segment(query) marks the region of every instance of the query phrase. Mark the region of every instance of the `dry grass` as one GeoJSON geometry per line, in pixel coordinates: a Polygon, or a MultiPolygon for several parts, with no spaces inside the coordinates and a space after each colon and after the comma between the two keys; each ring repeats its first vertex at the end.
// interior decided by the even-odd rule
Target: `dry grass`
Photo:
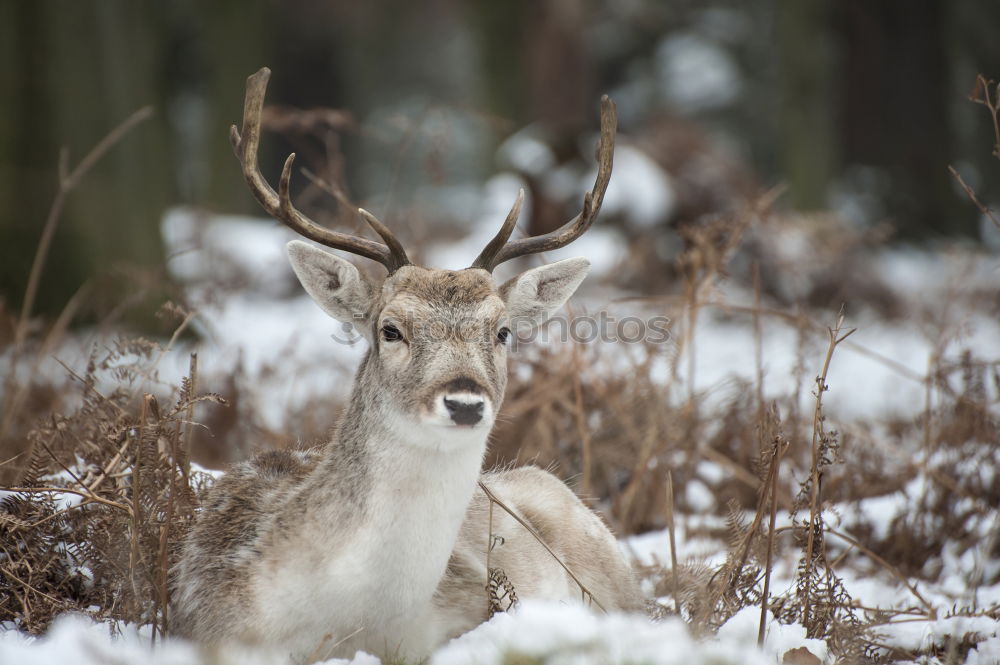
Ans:
{"type": "MultiPolygon", "coordinates": [[[[936,607],[923,597],[913,579],[936,580],[944,548],[957,548],[958,555],[981,544],[983,530],[992,534],[984,553],[1000,560],[995,511],[1000,499],[1000,475],[979,473],[998,466],[1000,363],[971,349],[951,354],[961,317],[974,306],[996,311],[1000,302],[981,292],[955,292],[947,312],[924,312],[936,336],[936,351],[925,373],[897,366],[901,381],[921,381],[927,399],[917,417],[831,424],[824,415],[823,396],[828,389],[850,391],[851,385],[827,386],[827,370],[843,347],[876,356],[847,338],[841,317],[828,327],[817,322],[817,302],[832,293],[858,307],[898,317],[903,306],[873,277],[855,269],[886,236],[844,234],[839,243],[822,242],[827,272],[817,288],[793,298],[779,286],[783,274],[801,280],[799,269],[773,260],[776,235],[799,222],[770,214],[777,192],[772,190],[740,212],[685,226],[677,292],[656,302],[675,323],[671,348],[598,346],[536,347],[520,357],[493,439],[488,464],[536,463],[550,468],[581,491],[623,535],[676,526],[675,515],[697,513],[682,490],[695,479],[709,487],[728,526],[708,534],[729,541],[727,557],[720,567],[689,560],[640,570],[664,602],[653,608],[657,614],[680,613],[697,631],[710,632],[746,605],[772,611],[782,622],[802,622],[811,637],[824,638],[845,663],[924,656],[879,647],[878,626],[896,617],[924,620],[951,613],[1000,617],[998,607],[936,607]],[[749,320],[756,339],[755,378],[731,385],[731,397],[720,405],[695,389],[697,324],[709,311],[749,320]],[[920,477],[925,480],[921,500],[882,532],[862,524],[850,534],[827,523],[825,509],[891,493],[920,477]],[[774,401],[765,401],[761,339],[764,320],[793,326],[797,341],[794,391],[774,401]],[[863,607],[847,593],[839,572],[848,564],[891,574],[913,593],[913,607],[890,610],[863,607]],[[719,287],[728,278],[752,285],[752,305],[726,303],[719,287]],[[773,575],[777,558],[791,555],[798,562],[792,587],[776,588],[773,575]],[[704,461],[724,470],[723,480],[703,475],[704,461]],[[811,410],[802,407],[810,388],[814,395],[811,410]]],[[[251,449],[322,440],[337,410],[304,405],[286,418],[294,427],[278,433],[262,425],[250,405],[254,387],[236,367],[218,393],[199,392],[196,357],[185,382],[149,393],[159,360],[173,343],[121,340],[94,350],[85,368],[59,382],[31,372],[11,371],[3,388],[5,412],[0,473],[9,493],[0,505],[0,619],[40,634],[60,611],[77,610],[99,619],[152,625],[156,635],[170,631],[168,574],[181,536],[193,518],[206,475],[191,472],[191,457],[215,464],[247,455],[251,449]]],[[[2,309],[0,347],[13,368],[34,366],[65,333],[72,316],[72,302],[65,316],[43,328],[2,309]]],[[[515,601],[499,570],[489,581],[497,610],[515,601]]],[[[169,306],[179,335],[193,316],[181,307],[169,306]]],[[[996,568],[980,570],[970,587],[1000,582],[996,568]]],[[[975,639],[967,635],[947,646],[954,654],[970,649],[975,639]]]]}
{"type": "MultiPolygon", "coordinates": [[[[811,636],[826,639],[838,656],[850,662],[913,656],[878,649],[878,626],[899,615],[861,607],[848,593],[837,572],[846,563],[885,570],[913,590],[914,605],[905,616],[929,618],[945,612],[996,615],[997,607],[935,607],[922,597],[912,578],[935,579],[942,549],[975,547],[1000,498],[997,481],[977,471],[994,465],[1000,437],[995,398],[1000,379],[998,364],[965,351],[956,358],[942,353],[927,373],[928,409],[909,420],[849,425],[843,432],[826,419],[821,398],[827,389],[825,368],[836,361],[835,348],[848,342],[840,321],[827,331],[828,351],[815,354],[822,333],[800,315],[802,353],[819,369],[812,412],[792,407],[795,396],[764,404],[762,386],[750,382],[736,386],[731,399],[714,411],[687,384],[654,379],[656,363],[686,362],[684,353],[665,358],[653,347],[634,354],[626,372],[615,346],[539,348],[525,355],[530,372],[515,371],[491,451],[492,462],[538,462],[582,488],[622,534],[666,527],[673,515],[697,512],[680,489],[695,479],[710,486],[727,518],[727,528],[709,535],[729,540],[729,555],[717,569],[689,561],[640,571],[664,601],[656,613],[680,612],[696,630],[709,633],[745,605],[767,608],[782,621],[803,623],[811,636]],[[862,527],[849,534],[827,525],[822,508],[834,502],[844,505],[893,491],[920,475],[929,480],[920,503],[894,521],[886,534],[862,527]],[[771,579],[775,559],[798,551],[798,572],[792,588],[776,588],[771,579]],[[703,460],[727,471],[722,482],[700,474],[703,460]],[[915,450],[920,454],[887,464],[884,449],[915,450]],[[790,517],[792,526],[776,527],[776,516],[790,517]],[[873,437],[882,439],[880,450],[868,445],[873,437]]],[[[43,632],[56,614],[73,608],[101,619],[151,624],[158,635],[169,630],[168,574],[180,536],[191,522],[205,475],[190,472],[190,453],[206,429],[194,421],[211,422],[215,442],[265,432],[240,405],[249,387],[237,377],[224,390],[231,405],[208,408],[201,403],[224,403],[223,397],[195,390],[196,360],[192,359],[191,376],[169,393],[143,394],[166,346],[138,339],[119,342],[93,354],[87,366],[65,385],[48,386],[61,410],[37,423],[24,438],[22,468],[0,512],[0,616],[31,632],[43,632]]],[[[306,438],[321,436],[329,423],[302,426],[297,433],[306,438]]],[[[493,580],[498,602],[511,603],[500,576],[493,580]]],[[[743,315],[764,318],[773,314],[757,304],[743,315]]],[[[263,436],[272,445],[287,445],[288,438],[263,436]]],[[[1000,559],[1000,540],[988,551],[1000,559]]],[[[181,326],[188,316],[172,308],[181,326]]],[[[683,344],[698,344],[697,336],[687,336],[683,344]]],[[[995,574],[976,583],[996,584],[995,574]]],[[[690,306],[687,296],[676,307],[690,306]]]]}
{"type": "MultiPolygon", "coordinates": [[[[119,341],[102,353],[94,353],[82,374],[73,374],[80,398],[79,407],[67,414],[52,414],[28,434],[25,469],[0,506],[0,616],[32,634],[44,631],[57,613],[68,610],[81,611],[103,620],[120,620],[153,626],[154,634],[163,634],[169,621],[168,574],[180,537],[191,522],[205,475],[191,472],[188,451],[193,406],[200,402],[225,403],[217,394],[195,395],[192,377],[186,378],[167,407],[150,394],[139,395],[137,389],[148,374],[159,347],[147,341],[119,341]],[[109,381],[115,387],[104,393],[101,386],[109,381]]],[[[191,377],[197,371],[192,358],[191,377]]]]}

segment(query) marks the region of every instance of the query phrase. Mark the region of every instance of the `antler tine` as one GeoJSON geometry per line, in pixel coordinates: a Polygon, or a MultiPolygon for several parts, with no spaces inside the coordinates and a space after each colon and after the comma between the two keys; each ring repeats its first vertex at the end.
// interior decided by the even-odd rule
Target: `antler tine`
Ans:
{"type": "Polygon", "coordinates": [[[289,189],[292,167],[296,154],[290,154],[284,163],[277,193],[267,182],[259,171],[257,156],[261,132],[261,116],[270,70],[264,67],[247,79],[242,127],[240,132],[234,124],[230,129],[230,141],[237,157],[241,163],[243,175],[253,195],[268,213],[301,235],[325,246],[350,252],[382,263],[390,273],[408,262],[402,248],[389,230],[380,224],[375,229],[388,245],[334,231],[320,226],[297,210],[291,202],[289,189]]]}
{"type": "MultiPolygon", "coordinates": [[[[617,125],[617,115],[615,103],[605,94],[601,100],[601,133],[598,148],[598,171],[593,189],[585,194],[582,211],[569,222],[559,229],[543,235],[506,242],[511,230],[505,231],[510,217],[499,234],[492,240],[473,266],[483,268],[491,272],[498,265],[520,256],[554,250],[570,244],[588,230],[596,218],[599,211],[610,179],[613,166],[613,156],[617,125]],[[505,237],[503,243],[497,243],[501,236],[505,237]]],[[[519,208],[519,201],[514,207],[519,208]]]]}
{"type": "Polygon", "coordinates": [[[390,273],[401,267],[410,263],[405,251],[401,244],[391,231],[377,218],[371,212],[359,207],[358,212],[369,225],[387,244],[392,265],[387,267],[390,273]]]}
{"type": "Polygon", "coordinates": [[[507,242],[518,220],[524,197],[523,187],[519,192],[517,197],[501,228],[496,235],[487,245],[473,263],[471,267],[476,268],[482,268],[492,272],[494,266],[490,263],[507,242]]]}

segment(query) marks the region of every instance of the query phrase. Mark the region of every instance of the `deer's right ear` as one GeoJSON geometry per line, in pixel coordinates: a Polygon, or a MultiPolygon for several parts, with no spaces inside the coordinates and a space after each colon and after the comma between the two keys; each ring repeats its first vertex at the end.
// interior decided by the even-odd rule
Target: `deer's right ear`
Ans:
{"type": "Polygon", "coordinates": [[[353,264],[342,258],[303,241],[293,240],[288,243],[286,248],[292,268],[305,290],[324,311],[336,320],[354,325],[357,330],[367,337],[369,332],[366,324],[374,294],[372,286],[353,264]]]}

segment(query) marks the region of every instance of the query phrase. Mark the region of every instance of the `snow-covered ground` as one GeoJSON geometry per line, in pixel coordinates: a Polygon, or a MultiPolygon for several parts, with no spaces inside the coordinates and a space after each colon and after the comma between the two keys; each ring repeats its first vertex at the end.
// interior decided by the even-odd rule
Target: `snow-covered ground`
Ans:
{"type": "MultiPolygon", "coordinates": [[[[267,424],[278,429],[289,411],[316,393],[343,397],[365,342],[348,343],[349,332],[321,312],[299,289],[284,258],[284,244],[293,234],[270,221],[219,216],[203,219],[185,210],[172,211],[162,227],[173,257],[168,267],[187,286],[201,342],[176,344],[158,366],[162,381],[175,384],[186,372],[189,352],[198,350],[200,375],[209,383],[226,375],[238,361],[257,389],[251,398],[266,396],[256,407],[267,424]],[[228,280],[242,287],[220,296],[211,286],[228,280]]],[[[434,665],[524,662],[565,663],[780,663],[791,650],[806,648],[817,660],[796,651],[794,663],[828,662],[827,644],[806,638],[804,627],[769,622],[763,650],[756,648],[759,608],[744,608],[714,635],[696,638],[678,618],[653,622],[644,617],[596,615],[581,607],[540,605],[525,601],[514,613],[503,614],[441,648],[429,661],[434,665]]],[[[873,421],[894,415],[910,417],[924,409],[925,385],[922,379],[931,361],[973,347],[981,358],[1000,358],[1000,322],[970,309],[957,315],[956,334],[942,345],[932,326],[919,326],[908,320],[885,321],[866,313],[846,322],[859,330],[838,351],[828,378],[827,415],[836,422],[873,421]]],[[[1000,662],[998,623],[986,617],[946,616],[951,608],[1000,605],[1000,585],[981,587],[975,577],[990,578],[999,564],[977,547],[961,552],[942,552],[938,583],[919,583],[919,593],[939,614],[895,621],[880,628],[883,644],[911,653],[973,631],[984,639],[965,658],[968,665],[1000,662]]],[[[79,617],[65,617],[42,639],[29,638],[13,630],[0,630],[0,664],[272,663],[278,661],[267,655],[228,651],[206,655],[180,640],[165,640],[151,648],[149,636],[119,625],[120,638],[111,639],[108,628],[79,617]]],[[[736,316],[719,307],[703,309],[694,339],[694,388],[709,400],[722,400],[734,379],[755,380],[754,339],[750,316],[736,316]]],[[[879,259],[885,279],[914,300],[947,301],[948,285],[960,280],[987,289],[1000,283],[1000,258],[980,256],[974,266],[915,251],[886,250],[879,259]]],[[[595,267],[592,282],[573,303],[574,311],[648,317],[660,314],[655,303],[621,299],[622,294],[601,286],[621,259],[614,231],[593,230],[573,247],[547,258],[590,255],[595,267]]],[[[688,506],[704,508],[707,514],[678,516],[677,559],[722,563],[727,543],[704,536],[706,526],[723,527],[709,489],[693,480],[684,490],[688,506]]],[[[426,252],[434,266],[460,268],[492,235],[520,183],[510,177],[490,183],[482,224],[471,238],[449,245],[432,245],[426,252]]],[[[767,396],[793,393],[799,330],[779,318],[763,322],[762,356],[767,396]]],[[[874,567],[846,571],[842,578],[853,599],[863,607],[902,610],[922,606],[919,598],[887,570],[874,567]]],[[[921,475],[899,491],[845,507],[829,506],[829,522],[846,532],[861,523],[884,529],[924,492],[921,475]]],[[[670,548],[665,531],[630,537],[621,546],[641,563],[669,562],[670,548]]],[[[721,288],[717,299],[736,306],[752,304],[752,294],[732,283],[721,288]]],[[[793,584],[795,559],[778,560],[772,589],[780,590],[793,584]]],[[[76,349],[66,347],[56,354],[72,366],[75,352],[84,358],[85,344],[76,349]]],[[[823,349],[819,335],[806,377],[810,382],[823,349]]],[[[728,473],[707,461],[699,478],[728,473]]],[[[687,385],[691,369],[684,359],[679,379],[687,385]]],[[[361,653],[351,663],[369,665],[378,661],[361,653]]],[[[842,552],[846,545],[830,538],[833,553],[842,552]]],[[[669,339],[661,377],[666,380],[669,339]]],[[[999,386],[985,386],[995,400],[999,386]]]]}
{"type": "MultiPolygon", "coordinates": [[[[781,662],[785,654],[795,649],[806,649],[821,662],[827,655],[826,643],[806,638],[804,627],[771,622],[762,649],[756,647],[760,612],[747,607],[719,629],[716,635],[702,639],[694,638],[683,621],[674,618],[654,623],[640,616],[596,614],[582,607],[525,602],[514,612],[497,614],[488,622],[441,647],[429,659],[430,665],[503,665],[510,662],[543,663],[554,665],[609,665],[633,663],[656,665],[766,665],[781,662]]],[[[154,646],[148,636],[124,626],[118,638],[111,638],[108,627],[80,617],[64,616],[42,639],[29,638],[14,630],[0,631],[0,663],[23,665],[54,665],[62,662],[77,665],[268,665],[282,663],[280,656],[233,648],[205,654],[185,641],[174,639],[161,640],[154,646]]],[[[359,651],[352,660],[336,659],[325,661],[326,665],[378,665],[379,659],[359,651]]]]}
{"type": "MultiPolygon", "coordinates": [[[[642,616],[603,615],[579,606],[542,604],[529,601],[439,648],[430,658],[431,665],[501,665],[512,662],[585,665],[644,663],[652,665],[761,665],[781,663],[789,652],[803,659],[802,648],[816,658],[790,661],[798,663],[832,662],[825,641],[806,638],[806,629],[797,624],[783,625],[769,616],[763,648],[757,648],[760,607],[745,607],[712,635],[696,638],[684,622],[675,617],[656,622],[642,616]]],[[[114,638],[108,626],[77,616],[64,616],[41,638],[31,638],[15,630],[0,630],[0,664],[51,665],[63,662],[78,665],[224,665],[249,664],[270,665],[284,662],[279,655],[232,648],[205,653],[183,640],[167,639],[153,644],[147,632],[120,625],[114,638]]],[[[946,645],[949,637],[977,633],[981,640],[966,656],[965,665],[1000,663],[1000,622],[986,617],[943,617],[930,620],[925,618],[899,619],[879,628],[882,644],[913,652],[935,645],[946,645]]],[[[867,607],[904,608],[913,605],[913,597],[888,575],[875,575],[844,579],[855,599],[867,607]]],[[[665,532],[634,537],[622,545],[645,562],[670,555],[665,532]]],[[[678,556],[703,558],[706,553],[722,551],[724,544],[678,538],[678,556]]],[[[946,583],[952,590],[924,586],[921,593],[944,612],[956,602],[954,591],[965,592],[946,583]]],[[[1000,585],[978,589],[978,601],[983,607],[1000,602],[1000,585]]],[[[326,660],[328,664],[376,665],[379,659],[360,652],[352,660],[326,660]]],[[[775,587],[790,583],[790,565],[776,567],[775,587]]]]}

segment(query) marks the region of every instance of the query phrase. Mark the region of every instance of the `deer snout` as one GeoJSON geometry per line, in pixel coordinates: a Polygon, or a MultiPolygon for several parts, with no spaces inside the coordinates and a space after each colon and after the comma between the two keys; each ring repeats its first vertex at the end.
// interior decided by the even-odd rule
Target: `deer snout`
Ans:
{"type": "Polygon", "coordinates": [[[482,420],[485,404],[484,400],[480,397],[463,396],[459,397],[446,397],[443,397],[444,404],[453,422],[458,425],[474,425],[482,420]]]}
{"type": "Polygon", "coordinates": [[[443,388],[439,396],[439,403],[444,409],[439,408],[439,412],[456,425],[465,426],[473,426],[492,416],[491,407],[484,388],[477,382],[471,378],[463,377],[448,382],[443,388]]]}

